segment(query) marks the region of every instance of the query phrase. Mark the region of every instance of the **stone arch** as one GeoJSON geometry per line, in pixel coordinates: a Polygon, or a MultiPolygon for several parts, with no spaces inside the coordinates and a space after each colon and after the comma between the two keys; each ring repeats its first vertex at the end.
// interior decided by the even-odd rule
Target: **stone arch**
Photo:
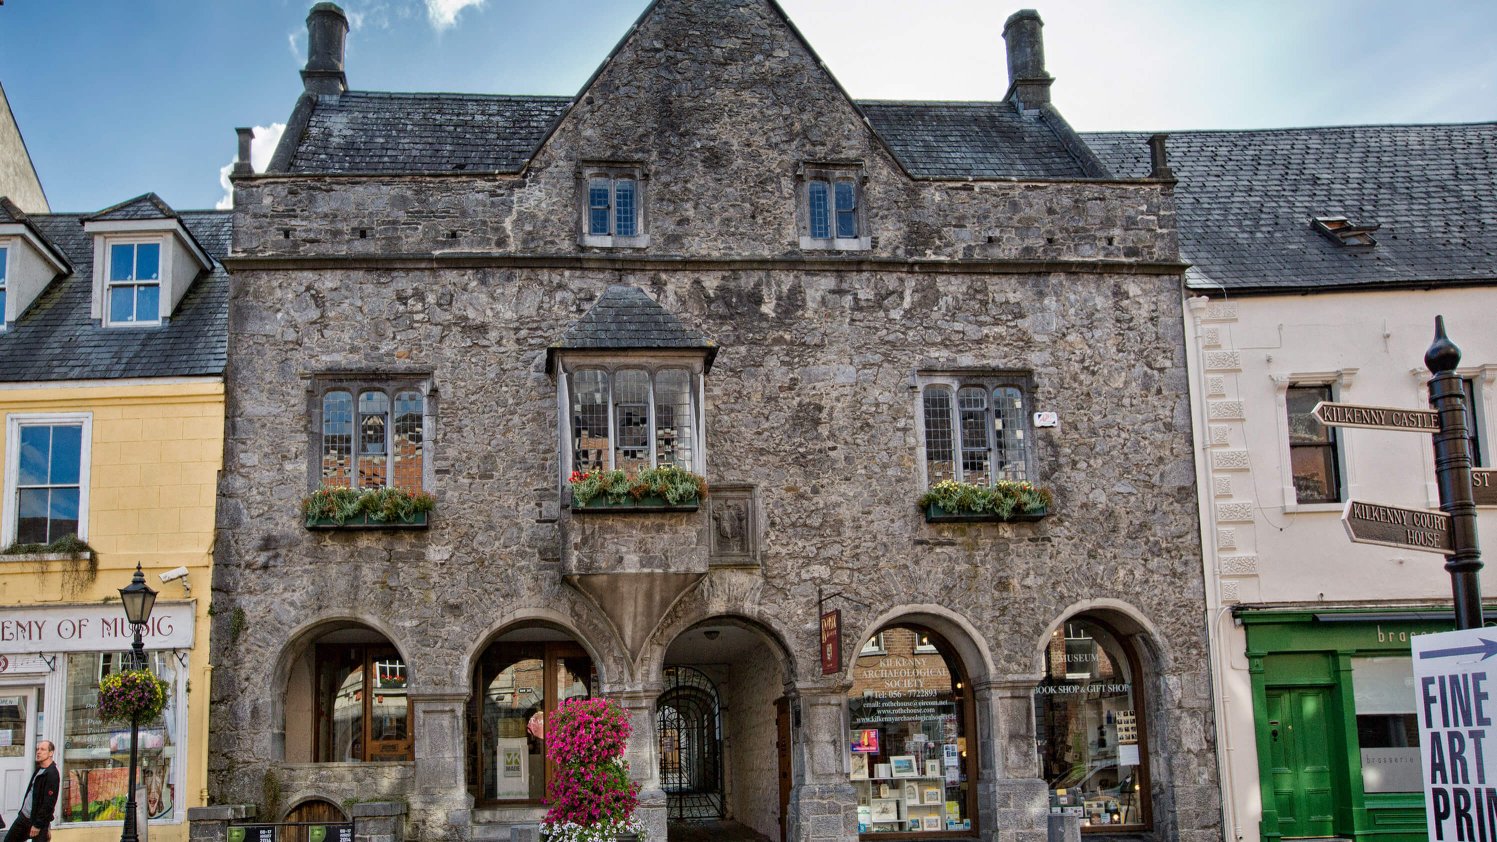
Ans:
{"type": "Polygon", "coordinates": [[[302,822],[334,823],[345,823],[349,821],[347,813],[339,804],[337,799],[324,792],[305,792],[294,794],[288,801],[289,806],[281,812],[279,821],[293,825],[281,828],[277,838],[282,842],[307,842],[309,835],[304,827],[295,825],[302,822]]]}
{"type": "Polygon", "coordinates": [[[857,650],[880,629],[892,625],[909,624],[923,626],[939,634],[955,650],[970,681],[976,686],[990,680],[994,674],[992,654],[985,637],[962,615],[943,606],[931,604],[910,604],[891,608],[880,614],[864,625],[856,637],[844,636],[843,647],[852,648],[851,652],[844,650],[844,669],[841,675],[841,685],[844,690],[851,688],[853,683],[852,670],[856,660],[857,650]]]}
{"type": "Polygon", "coordinates": [[[305,667],[309,652],[319,641],[339,632],[364,630],[372,637],[383,638],[383,644],[394,649],[404,666],[407,688],[415,683],[415,666],[406,654],[408,646],[402,644],[392,629],[378,618],[340,614],[332,614],[309,620],[291,631],[277,656],[271,676],[271,686],[274,690],[270,697],[270,721],[276,726],[272,732],[271,758],[275,760],[287,762],[287,699],[299,677],[292,674],[305,667]]]}
{"type": "Polygon", "coordinates": [[[1109,598],[1098,598],[1078,601],[1066,607],[1046,626],[1034,644],[1031,661],[1036,675],[1045,674],[1045,653],[1054,632],[1070,619],[1085,614],[1102,619],[1136,644],[1141,656],[1147,659],[1145,666],[1155,673],[1162,673],[1169,669],[1173,661],[1167,642],[1154,623],[1141,611],[1126,601],[1109,598]]]}
{"type": "Polygon", "coordinates": [[[598,670],[600,681],[605,684],[624,678],[628,672],[628,659],[617,645],[613,635],[584,632],[572,615],[544,607],[523,607],[499,616],[471,640],[465,656],[460,690],[473,690],[469,685],[472,672],[479,659],[490,644],[510,632],[530,626],[550,627],[568,635],[587,652],[598,670]]]}
{"type": "Polygon", "coordinates": [[[774,624],[772,619],[759,612],[738,611],[712,612],[703,610],[680,616],[668,625],[658,630],[636,664],[636,674],[645,687],[660,687],[668,649],[683,635],[698,627],[715,624],[738,627],[757,635],[778,658],[781,666],[784,682],[788,687],[798,678],[797,663],[783,633],[774,624]]]}

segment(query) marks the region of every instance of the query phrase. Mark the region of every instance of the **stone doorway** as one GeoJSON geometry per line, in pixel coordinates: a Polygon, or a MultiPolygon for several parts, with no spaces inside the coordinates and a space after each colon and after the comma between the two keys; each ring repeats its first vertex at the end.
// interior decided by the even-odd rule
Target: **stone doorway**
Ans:
{"type": "Polygon", "coordinates": [[[781,647],[770,635],[751,623],[731,618],[716,618],[699,623],[678,636],[667,649],[656,718],[661,784],[668,797],[668,842],[695,842],[708,838],[765,842],[784,839],[783,820],[786,805],[781,791],[782,737],[776,703],[785,696],[787,673],[781,647]]]}

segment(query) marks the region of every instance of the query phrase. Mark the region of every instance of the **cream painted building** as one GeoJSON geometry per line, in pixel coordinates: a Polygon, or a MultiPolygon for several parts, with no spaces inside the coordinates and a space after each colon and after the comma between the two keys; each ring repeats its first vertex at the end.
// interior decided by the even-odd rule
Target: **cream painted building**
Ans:
{"type": "Polygon", "coordinates": [[[132,637],[117,595],[139,563],[159,596],[144,638],[152,667],[172,688],[168,710],[140,731],[142,811],[148,814],[152,840],[186,840],[186,809],[205,803],[210,668],[208,643],[216,483],[222,461],[227,277],[216,261],[228,244],[228,216],[214,212],[178,214],[151,194],[96,214],[29,215],[0,198],[0,272],[6,297],[0,343],[0,697],[0,811],[11,822],[31,774],[33,749],[40,738],[54,742],[63,785],[52,830],[60,842],[119,838],[129,755],[129,728],[101,722],[95,714],[98,680],[119,666],[132,637]]]}
{"type": "MultiPolygon", "coordinates": [[[[1341,520],[1348,499],[1432,511],[1440,506],[1429,433],[1322,427],[1309,413],[1318,401],[1419,409],[1429,408],[1424,353],[1433,340],[1435,315],[1444,315],[1449,336],[1464,352],[1458,371],[1474,401],[1473,444],[1479,465],[1492,465],[1497,405],[1497,203],[1490,186],[1497,181],[1497,125],[1480,125],[1177,133],[1169,139],[1184,257],[1192,263],[1184,312],[1198,459],[1202,530],[1225,817],[1229,840],[1312,838],[1426,840],[1409,645],[1412,634],[1453,628],[1450,579],[1438,554],[1351,542],[1341,520]]],[[[1103,134],[1087,140],[1119,173],[1148,164],[1128,157],[1136,137],[1103,134]]],[[[1489,554],[1497,545],[1497,511],[1481,508],[1479,532],[1489,554]]],[[[1497,597],[1497,576],[1489,565],[1481,577],[1484,594],[1497,597]]]]}

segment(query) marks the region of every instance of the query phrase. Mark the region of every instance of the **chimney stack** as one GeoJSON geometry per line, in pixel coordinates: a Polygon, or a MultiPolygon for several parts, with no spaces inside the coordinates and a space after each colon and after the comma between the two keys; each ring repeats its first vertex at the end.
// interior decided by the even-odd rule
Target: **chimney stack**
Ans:
{"type": "Polygon", "coordinates": [[[308,35],[308,59],[305,69],[301,71],[306,93],[311,94],[339,94],[347,90],[347,83],[344,71],[344,46],[349,27],[348,20],[340,7],[330,2],[318,2],[311,10],[307,19],[308,35]]]}
{"type": "Polygon", "coordinates": [[[1166,180],[1174,180],[1172,171],[1168,164],[1166,145],[1169,134],[1153,134],[1149,139],[1148,143],[1150,151],[1151,167],[1150,178],[1166,180]]]}
{"type": "Polygon", "coordinates": [[[242,127],[236,129],[238,144],[238,155],[232,171],[232,175],[253,175],[254,171],[251,161],[251,151],[254,134],[253,128],[242,127]]]}
{"type": "Polygon", "coordinates": [[[1050,102],[1049,88],[1054,79],[1046,73],[1041,29],[1044,24],[1036,10],[1024,9],[1013,14],[1006,21],[1003,32],[1006,45],[1010,85],[1004,99],[1016,101],[1021,109],[1032,110],[1050,102]]]}

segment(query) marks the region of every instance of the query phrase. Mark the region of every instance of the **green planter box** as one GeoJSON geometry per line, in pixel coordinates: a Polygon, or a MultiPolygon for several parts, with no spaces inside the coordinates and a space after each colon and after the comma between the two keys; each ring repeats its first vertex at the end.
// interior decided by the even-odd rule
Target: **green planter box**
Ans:
{"type": "Polygon", "coordinates": [[[1038,522],[1049,515],[1048,509],[1032,513],[1017,512],[1007,517],[991,513],[976,513],[964,511],[949,512],[936,503],[930,503],[925,509],[925,520],[929,523],[1014,522],[1038,522]]]}
{"type": "Polygon", "coordinates": [[[428,512],[417,512],[411,518],[391,521],[375,521],[366,515],[350,518],[341,523],[329,518],[306,518],[306,529],[425,529],[428,525],[428,512]]]}
{"type": "Polygon", "coordinates": [[[693,512],[699,510],[699,501],[695,498],[681,504],[671,504],[662,497],[654,495],[647,495],[637,500],[629,499],[619,503],[613,503],[605,496],[601,495],[592,499],[585,505],[578,505],[574,500],[572,508],[574,513],[600,513],[613,514],[626,513],[693,512]]]}

